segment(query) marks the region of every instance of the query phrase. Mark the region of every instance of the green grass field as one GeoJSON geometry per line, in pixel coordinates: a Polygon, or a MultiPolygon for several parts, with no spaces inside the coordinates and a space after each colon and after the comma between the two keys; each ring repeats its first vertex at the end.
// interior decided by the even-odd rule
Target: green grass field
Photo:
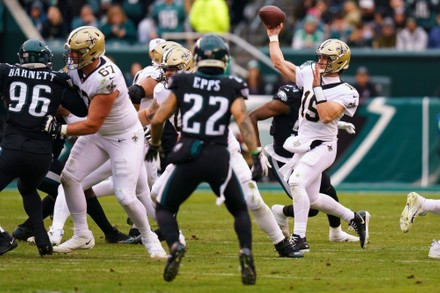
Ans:
{"type": "MultiPolygon", "coordinates": [[[[102,233],[89,218],[89,224],[95,235],[96,245],[94,249],[86,251],[77,251],[71,254],[54,255],[41,258],[35,247],[21,241],[18,248],[0,257],[0,292],[223,292],[436,292],[440,287],[439,269],[440,260],[431,260],[427,256],[432,238],[440,238],[439,218],[432,214],[417,218],[415,224],[407,234],[400,232],[399,217],[406,200],[406,194],[354,193],[339,193],[341,202],[353,210],[367,209],[371,214],[370,231],[370,242],[366,250],[362,250],[358,243],[333,243],[328,241],[328,226],[327,217],[321,213],[309,221],[307,238],[312,250],[302,259],[278,258],[272,244],[254,223],[253,228],[253,249],[257,271],[257,284],[253,286],[242,286],[238,269],[238,242],[232,227],[232,219],[224,206],[216,207],[214,196],[207,192],[197,192],[182,206],[178,219],[187,240],[188,252],[183,260],[178,277],[171,284],[163,281],[162,276],[165,260],[150,259],[143,245],[117,245],[106,244],[102,233]]],[[[3,191],[0,200],[0,225],[11,233],[25,218],[21,198],[16,191],[3,191]]],[[[120,230],[127,232],[126,216],[114,197],[101,199],[108,217],[120,230]]],[[[274,192],[262,193],[268,206],[277,203],[290,203],[284,194],[274,192]]],[[[72,222],[68,220],[64,240],[72,235],[72,222]]],[[[348,230],[345,222],[342,229],[348,230]]],[[[440,198],[436,196],[426,195],[431,198],[440,198]]],[[[47,219],[46,228],[51,224],[47,219]]]]}

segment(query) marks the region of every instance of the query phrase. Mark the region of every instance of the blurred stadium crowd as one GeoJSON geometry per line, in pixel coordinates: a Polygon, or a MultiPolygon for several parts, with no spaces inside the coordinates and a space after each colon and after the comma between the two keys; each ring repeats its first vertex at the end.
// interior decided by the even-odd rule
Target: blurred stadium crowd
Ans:
{"type": "Polygon", "coordinates": [[[244,34],[242,28],[254,21],[259,8],[268,4],[280,6],[286,13],[287,18],[281,40],[283,46],[289,46],[295,49],[315,48],[326,38],[337,38],[343,40],[352,48],[388,48],[413,51],[440,48],[440,2],[435,0],[298,0],[265,2],[260,0],[100,0],[19,0],[30,16],[34,24],[45,40],[60,39],[64,41],[67,35],[72,29],[84,25],[96,26],[103,31],[108,42],[115,41],[130,44],[147,44],[153,38],[160,37],[166,32],[183,32],[187,31],[224,33],[228,32],[240,35],[256,46],[265,45],[266,37],[258,38],[251,32],[244,34]]]}

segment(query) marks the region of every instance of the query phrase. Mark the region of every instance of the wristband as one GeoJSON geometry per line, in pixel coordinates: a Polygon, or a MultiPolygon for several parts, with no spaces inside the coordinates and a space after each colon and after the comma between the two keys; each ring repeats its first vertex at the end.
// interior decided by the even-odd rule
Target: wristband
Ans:
{"type": "Polygon", "coordinates": [[[270,36],[269,37],[269,41],[272,42],[279,42],[279,40],[278,35],[272,35],[270,36]]]}
{"type": "Polygon", "coordinates": [[[251,153],[252,156],[258,155],[262,152],[262,148],[261,147],[258,147],[253,151],[251,153]]]}
{"type": "Polygon", "coordinates": [[[63,124],[61,127],[60,132],[61,136],[65,136],[63,137],[67,136],[67,124],[63,124]]]}
{"type": "Polygon", "coordinates": [[[323,90],[321,86],[316,86],[318,87],[313,87],[314,92],[317,104],[325,102],[327,102],[327,101],[324,95],[323,90]]]}

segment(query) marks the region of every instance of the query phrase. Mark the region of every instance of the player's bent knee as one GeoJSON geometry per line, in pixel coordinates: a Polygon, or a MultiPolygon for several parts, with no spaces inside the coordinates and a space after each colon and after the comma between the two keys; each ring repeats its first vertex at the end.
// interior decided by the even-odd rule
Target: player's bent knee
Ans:
{"type": "Polygon", "coordinates": [[[246,204],[249,210],[256,210],[264,206],[265,206],[265,204],[258,189],[255,181],[251,180],[247,181],[247,182],[243,183],[246,187],[244,191],[245,191],[245,196],[246,204]]]}

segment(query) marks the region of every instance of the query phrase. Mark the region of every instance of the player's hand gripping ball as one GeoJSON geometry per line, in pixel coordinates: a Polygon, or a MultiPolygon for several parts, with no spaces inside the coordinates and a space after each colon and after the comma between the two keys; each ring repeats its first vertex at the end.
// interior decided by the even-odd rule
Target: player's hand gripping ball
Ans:
{"type": "Polygon", "coordinates": [[[286,15],[279,7],[270,5],[269,6],[265,6],[260,9],[258,14],[261,20],[267,27],[272,28],[276,27],[281,23],[285,22],[286,15]]]}

